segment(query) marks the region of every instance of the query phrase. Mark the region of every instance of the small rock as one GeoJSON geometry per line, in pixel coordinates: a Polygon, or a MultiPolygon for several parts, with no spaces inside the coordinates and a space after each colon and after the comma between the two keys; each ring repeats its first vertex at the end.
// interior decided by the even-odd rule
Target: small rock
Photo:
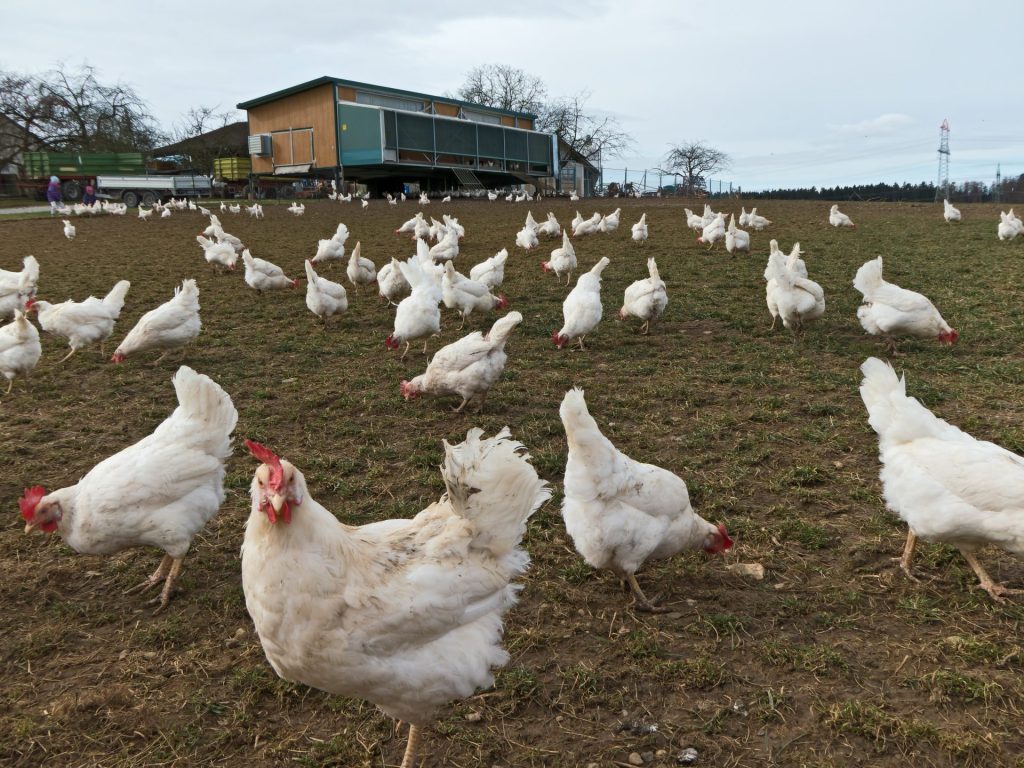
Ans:
{"type": "Polygon", "coordinates": [[[236,631],[233,636],[226,641],[226,646],[231,647],[242,644],[245,640],[247,636],[247,629],[239,627],[236,631]]]}
{"type": "Polygon", "coordinates": [[[632,752],[628,757],[628,764],[635,766],[641,766],[644,764],[644,760],[640,754],[636,752],[632,752]]]}
{"type": "Polygon", "coordinates": [[[655,752],[655,757],[661,758],[665,757],[668,753],[666,749],[660,749],[655,752]]]}
{"type": "Polygon", "coordinates": [[[697,750],[691,747],[688,747],[679,754],[676,759],[678,764],[683,765],[691,765],[696,764],[699,756],[697,750]]]}
{"type": "Polygon", "coordinates": [[[649,763],[653,762],[654,758],[654,753],[651,751],[646,751],[643,753],[641,753],[641,757],[644,763],[649,763]]]}
{"type": "Polygon", "coordinates": [[[293,383],[298,380],[296,379],[298,378],[293,377],[291,378],[282,379],[282,383],[293,383]]]}
{"type": "Polygon", "coordinates": [[[474,723],[482,721],[482,714],[479,712],[471,712],[465,715],[465,721],[474,723]]]}
{"type": "Polygon", "coordinates": [[[758,580],[763,580],[765,573],[763,565],[758,563],[735,563],[725,566],[726,570],[741,576],[749,577],[758,580]]]}
{"type": "Polygon", "coordinates": [[[156,658],[158,654],[153,651],[146,651],[141,654],[145,659],[152,659],[156,658]]]}

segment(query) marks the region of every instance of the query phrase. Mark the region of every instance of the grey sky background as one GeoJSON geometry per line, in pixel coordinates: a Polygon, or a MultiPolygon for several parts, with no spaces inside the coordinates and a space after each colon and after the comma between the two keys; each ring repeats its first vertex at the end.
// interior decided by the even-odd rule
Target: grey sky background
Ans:
{"type": "Polygon", "coordinates": [[[783,2],[635,0],[631,2],[523,0],[499,6],[460,0],[367,3],[279,2],[143,4],[109,0],[103,3],[66,3],[42,13],[40,3],[10,0],[0,3],[0,69],[40,72],[58,63],[94,65],[102,79],[131,84],[168,128],[192,105],[233,108],[236,103],[326,75],[433,93],[455,92],[469,68],[482,63],[507,63],[543,78],[553,96],[589,91],[591,111],[614,114],[636,144],[623,158],[605,158],[606,168],[653,168],[672,142],[701,138],[732,155],[733,165],[720,177],[748,189],[887,181],[935,181],[940,122],[948,117],[951,127],[951,179],[991,181],[1000,162],[1004,176],[1024,173],[1024,105],[1019,30],[1024,7],[1016,0],[969,3],[945,1],[783,2]]]}

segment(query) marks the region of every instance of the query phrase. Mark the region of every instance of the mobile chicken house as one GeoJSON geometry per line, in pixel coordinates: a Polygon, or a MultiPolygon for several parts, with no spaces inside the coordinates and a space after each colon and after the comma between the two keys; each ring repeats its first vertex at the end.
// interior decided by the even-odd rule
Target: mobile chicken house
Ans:
{"type": "Polygon", "coordinates": [[[423,189],[436,191],[454,188],[479,189],[525,184],[544,187],[544,179],[558,178],[555,135],[534,130],[535,115],[480,106],[455,99],[328,77],[321,78],[236,105],[247,112],[253,174],[304,175],[335,179],[339,183],[358,181],[377,193],[401,191],[406,184],[417,184],[423,189]]]}

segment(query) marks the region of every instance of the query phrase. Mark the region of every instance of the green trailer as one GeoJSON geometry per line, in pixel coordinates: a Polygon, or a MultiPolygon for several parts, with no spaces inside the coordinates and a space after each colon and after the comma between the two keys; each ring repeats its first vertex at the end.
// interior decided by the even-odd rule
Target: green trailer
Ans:
{"type": "Polygon", "coordinates": [[[146,175],[145,161],[142,153],[66,153],[35,151],[25,153],[24,158],[25,181],[21,183],[26,192],[40,194],[44,191],[51,175],[61,179],[63,199],[67,201],[76,201],[80,199],[86,182],[101,176],[115,176],[146,175]]]}

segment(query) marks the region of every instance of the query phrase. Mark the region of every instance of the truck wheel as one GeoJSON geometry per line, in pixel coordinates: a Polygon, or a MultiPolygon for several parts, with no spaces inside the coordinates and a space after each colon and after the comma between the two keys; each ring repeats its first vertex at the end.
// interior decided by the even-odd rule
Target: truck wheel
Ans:
{"type": "Polygon", "coordinates": [[[158,199],[155,193],[150,191],[142,192],[141,200],[142,204],[153,206],[158,199]]]}
{"type": "Polygon", "coordinates": [[[74,180],[70,180],[62,184],[62,195],[64,200],[69,201],[77,201],[81,199],[82,193],[80,184],[74,180]]]}
{"type": "Polygon", "coordinates": [[[129,207],[136,207],[139,203],[139,195],[135,192],[130,190],[124,192],[122,196],[122,202],[129,207]]]}

